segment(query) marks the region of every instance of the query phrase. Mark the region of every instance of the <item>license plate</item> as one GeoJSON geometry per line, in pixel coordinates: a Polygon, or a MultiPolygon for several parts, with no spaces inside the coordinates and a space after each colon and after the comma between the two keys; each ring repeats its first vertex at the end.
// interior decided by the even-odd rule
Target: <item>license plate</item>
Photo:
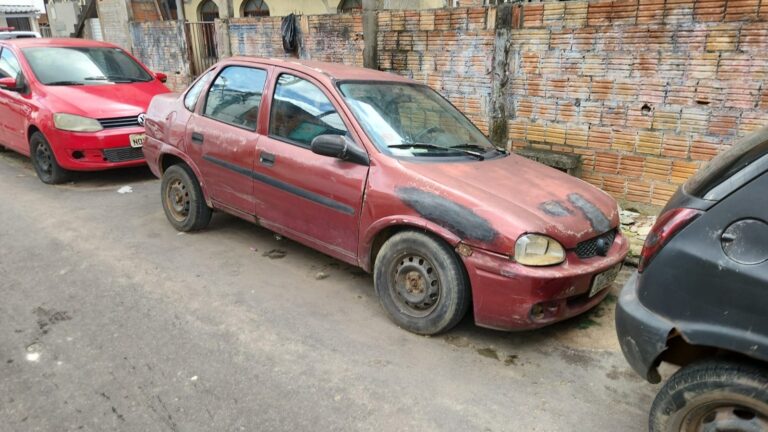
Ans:
{"type": "Polygon", "coordinates": [[[593,297],[598,293],[611,285],[618,275],[622,267],[621,263],[608,270],[595,276],[590,290],[589,297],[593,297]]]}
{"type": "Polygon", "coordinates": [[[131,147],[136,148],[141,148],[143,145],[146,138],[146,134],[130,134],[129,137],[131,147]]]}

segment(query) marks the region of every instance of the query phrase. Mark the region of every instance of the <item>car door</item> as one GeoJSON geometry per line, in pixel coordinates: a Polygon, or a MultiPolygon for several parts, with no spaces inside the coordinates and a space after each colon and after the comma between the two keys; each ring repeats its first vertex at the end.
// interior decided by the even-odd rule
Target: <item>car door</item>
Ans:
{"type": "Polygon", "coordinates": [[[260,140],[254,179],[254,192],[261,199],[256,211],[263,225],[290,234],[294,238],[348,262],[356,262],[359,218],[368,170],[366,166],[313,153],[310,148],[311,140],[322,134],[350,135],[349,120],[340,115],[339,102],[330,91],[306,75],[292,71],[275,69],[274,88],[271,93],[269,121],[267,135],[260,140]]]}
{"type": "Polygon", "coordinates": [[[188,154],[198,156],[196,162],[201,172],[210,197],[219,205],[252,217],[256,210],[252,179],[249,174],[253,168],[258,142],[262,138],[257,132],[262,95],[268,73],[268,69],[244,65],[234,64],[223,67],[213,81],[202,101],[202,106],[191,117],[188,123],[186,133],[188,154]]]}
{"type": "MultiPolygon", "coordinates": [[[[10,90],[0,88],[0,142],[8,147],[24,153],[28,152],[25,127],[26,123],[26,117],[30,111],[30,96],[27,91],[10,90]]],[[[16,78],[17,86],[26,87],[25,80],[17,56],[7,47],[0,47],[0,77],[9,77],[16,78]]]]}

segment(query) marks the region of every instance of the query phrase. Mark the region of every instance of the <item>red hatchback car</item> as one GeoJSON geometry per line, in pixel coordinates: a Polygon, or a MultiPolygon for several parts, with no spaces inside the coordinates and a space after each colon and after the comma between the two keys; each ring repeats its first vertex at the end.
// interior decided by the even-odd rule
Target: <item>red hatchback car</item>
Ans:
{"type": "Polygon", "coordinates": [[[38,176],[45,183],[54,184],[67,181],[69,171],[90,171],[144,164],[141,148],[144,138],[144,114],[153,96],[170,91],[164,86],[165,75],[151,72],[130,55],[118,47],[107,43],[77,39],[17,39],[13,40],[0,40],[0,145],[31,157],[38,176]]]}
{"type": "Polygon", "coordinates": [[[619,207],[609,195],[581,180],[494,147],[472,123],[440,95],[424,85],[396,75],[335,64],[258,59],[237,57],[221,62],[205,73],[183,95],[160,95],[152,101],[147,114],[147,141],[143,152],[152,171],[162,179],[162,202],[169,222],[181,232],[206,227],[215,208],[253,222],[372,273],[378,298],[395,323],[415,333],[435,334],[453,327],[472,304],[477,325],[507,330],[536,328],[582,313],[602,301],[628,250],[628,243],[619,230],[619,207]]]}

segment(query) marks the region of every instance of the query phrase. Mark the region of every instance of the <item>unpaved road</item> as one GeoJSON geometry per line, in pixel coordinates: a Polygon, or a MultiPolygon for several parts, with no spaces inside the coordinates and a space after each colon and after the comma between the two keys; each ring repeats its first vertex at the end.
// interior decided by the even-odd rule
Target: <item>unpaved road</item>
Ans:
{"type": "Polygon", "coordinates": [[[392,325],[378,304],[368,275],[288,240],[278,240],[269,231],[223,214],[216,214],[209,229],[198,234],[179,234],[167,223],[159,203],[159,183],[145,169],[83,175],[73,184],[56,187],[40,184],[25,158],[4,152],[0,156],[0,431],[9,431],[380,431],[646,431],[647,409],[657,388],[633,376],[618,349],[612,325],[614,295],[590,315],[541,331],[510,334],[476,328],[468,318],[447,335],[429,338],[412,335],[392,325]],[[127,185],[133,192],[116,192],[127,185]]]}

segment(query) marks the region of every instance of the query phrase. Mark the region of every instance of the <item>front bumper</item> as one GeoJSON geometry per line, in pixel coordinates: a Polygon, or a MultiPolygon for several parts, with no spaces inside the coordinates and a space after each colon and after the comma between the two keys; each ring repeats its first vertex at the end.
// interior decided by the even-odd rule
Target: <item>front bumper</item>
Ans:
{"type": "Polygon", "coordinates": [[[568,252],[566,261],[559,265],[548,267],[527,267],[514,263],[506,257],[486,251],[474,249],[472,255],[463,259],[471,282],[475,323],[480,326],[502,330],[525,330],[543,327],[575,316],[585,312],[600,303],[611,289],[606,288],[589,298],[589,292],[595,276],[609,270],[622,263],[628,252],[629,246],[625,236],[618,235],[606,257],[580,259],[572,252],[568,252]],[[535,306],[541,313],[534,313],[535,306]]]}
{"type": "Polygon", "coordinates": [[[652,312],[643,306],[638,297],[639,276],[636,272],[626,283],[623,288],[617,304],[615,317],[617,335],[624,355],[631,367],[640,375],[651,383],[658,383],[661,379],[657,369],[659,356],[667,347],[667,340],[674,326],[668,321],[652,312]]]}
{"type": "Polygon", "coordinates": [[[105,129],[99,132],[85,133],[63,131],[55,129],[46,134],[59,165],[66,169],[76,171],[91,171],[145,165],[145,160],[141,148],[131,148],[129,136],[133,134],[144,134],[144,127],[128,127],[124,128],[105,129]]]}

